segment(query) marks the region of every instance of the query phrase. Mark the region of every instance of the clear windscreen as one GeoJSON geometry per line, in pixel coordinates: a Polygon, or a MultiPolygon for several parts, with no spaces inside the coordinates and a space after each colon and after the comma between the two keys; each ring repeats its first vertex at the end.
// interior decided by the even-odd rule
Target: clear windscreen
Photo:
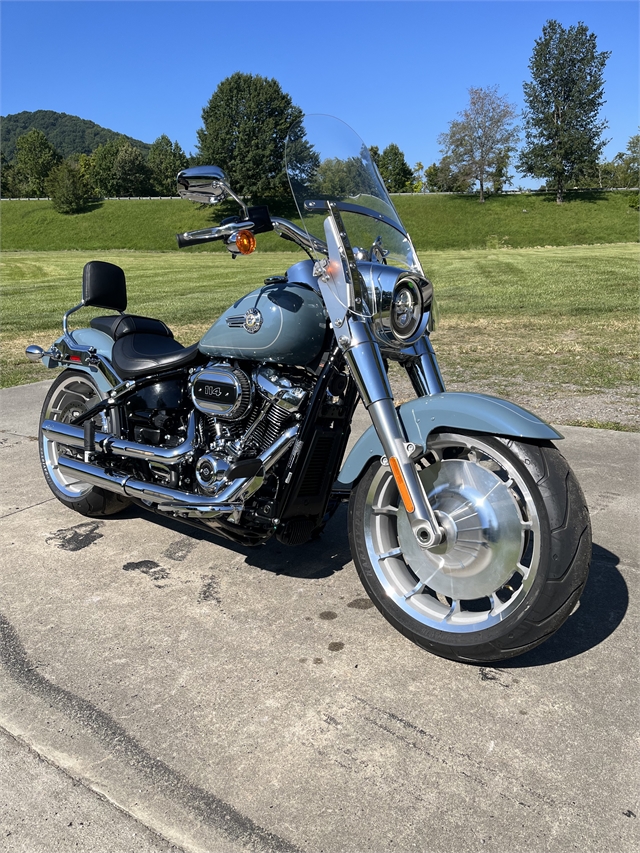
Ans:
{"type": "Polygon", "coordinates": [[[336,202],[356,260],[383,263],[402,268],[420,270],[419,262],[367,147],[357,134],[343,122],[328,115],[309,115],[292,127],[287,140],[285,158],[290,186],[304,227],[311,236],[325,241],[324,221],[329,214],[326,201],[336,202]]]}

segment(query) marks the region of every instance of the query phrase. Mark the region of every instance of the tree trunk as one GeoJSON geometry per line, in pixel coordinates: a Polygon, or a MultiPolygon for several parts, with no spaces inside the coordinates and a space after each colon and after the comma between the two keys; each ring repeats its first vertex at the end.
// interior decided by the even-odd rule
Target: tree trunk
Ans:
{"type": "Polygon", "coordinates": [[[557,174],[556,181],[556,204],[563,204],[564,187],[563,174],[557,174]]]}
{"type": "Polygon", "coordinates": [[[481,178],[479,182],[480,184],[480,193],[479,202],[483,204],[485,200],[484,195],[484,186],[483,181],[481,178]]]}

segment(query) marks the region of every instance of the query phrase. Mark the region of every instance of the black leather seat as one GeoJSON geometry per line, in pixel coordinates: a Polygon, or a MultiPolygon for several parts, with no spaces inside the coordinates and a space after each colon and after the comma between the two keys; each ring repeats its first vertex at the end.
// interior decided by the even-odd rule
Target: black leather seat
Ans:
{"type": "Polygon", "coordinates": [[[90,320],[91,327],[108,335],[114,340],[132,333],[154,334],[172,338],[174,334],[164,322],[151,318],[136,315],[120,314],[118,315],[100,316],[90,320]]]}
{"type": "Polygon", "coordinates": [[[102,316],[90,320],[91,327],[113,337],[112,363],[121,378],[133,378],[157,372],[180,368],[207,359],[199,352],[197,343],[187,348],[174,340],[172,331],[161,321],[152,318],[124,314],[127,303],[125,275],[121,268],[108,262],[92,261],[85,265],[83,272],[83,301],[85,305],[117,311],[117,315],[102,316]]]}
{"type": "Polygon", "coordinates": [[[133,378],[157,372],[185,367],[206,358],[199,352],[197,343],[186,348],[172,338],[156,334],[138,333],[131,333],[118,338],[114,344],[111,361],[118,374],[123,378],[133,378]]]}

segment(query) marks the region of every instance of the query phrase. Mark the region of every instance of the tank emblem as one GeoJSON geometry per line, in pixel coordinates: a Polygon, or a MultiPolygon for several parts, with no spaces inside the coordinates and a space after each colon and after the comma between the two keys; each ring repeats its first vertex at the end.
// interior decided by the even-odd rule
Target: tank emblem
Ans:
{"type": "Polygon", "coordinates": [[[246,331],[250,333],[256,333],[261,327],[263,323],[263,318],[261,312],[255,308],[251,308],[245,312],[243,325],[246,331]]]}

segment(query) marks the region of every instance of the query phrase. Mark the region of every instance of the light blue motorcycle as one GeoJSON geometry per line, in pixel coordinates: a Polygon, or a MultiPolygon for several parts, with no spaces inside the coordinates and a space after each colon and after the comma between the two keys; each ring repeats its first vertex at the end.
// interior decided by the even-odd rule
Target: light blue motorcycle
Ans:
{"type": "Polygon", "coordinates": [[[275,535],[282,544],[301,545],[318,535],[341,502],[348,501],[349,536],[354,562],[368,595],[393,626],[427,651],[463,662],[495,662],[532,649],[555,632],[575,609],[586,581],[591,551],[590,525],[584,497],[571,470],[552,442],[562,436],[534,415],[506,401],[478,394],[446,392],[430,339],[437,313],[432,287],[364,143],[346,124],[326,116],[309,116],[291,131],[287,146],[287,171],[302,225],[271,215],[265,206],[247,206],[215,165],[185,169],[177,178],[182,197],[210,204],[235,198],[240,212],[213,228],[177,235],[181,248],[218,240],[235,256],[252,252],[259,234],[273,230],[309,255],[229,307],[195,346],[182,347],[162,321],[125,313],[127,298],[124,272],[112,264],[93,260],[84,269],[82,301],[64,315],[62,335],[47,352],[30,345],[26,355],[62,371],[46,397],[40,427],[40,453],[45,478],[56,497],[68,507],[89,516],[108,516],[133,503],[200,526],[243,545],[259,545],[275,535]],[[391,359],[405,368],[417,397],[396,407],[386,369],[391,359]],[[361,399],[372,423],[344,459],[353,412],[361,399]],[[91,320],[89,328],[69,329],[69,316],[86,305],[114,312],[91,320]]]}

